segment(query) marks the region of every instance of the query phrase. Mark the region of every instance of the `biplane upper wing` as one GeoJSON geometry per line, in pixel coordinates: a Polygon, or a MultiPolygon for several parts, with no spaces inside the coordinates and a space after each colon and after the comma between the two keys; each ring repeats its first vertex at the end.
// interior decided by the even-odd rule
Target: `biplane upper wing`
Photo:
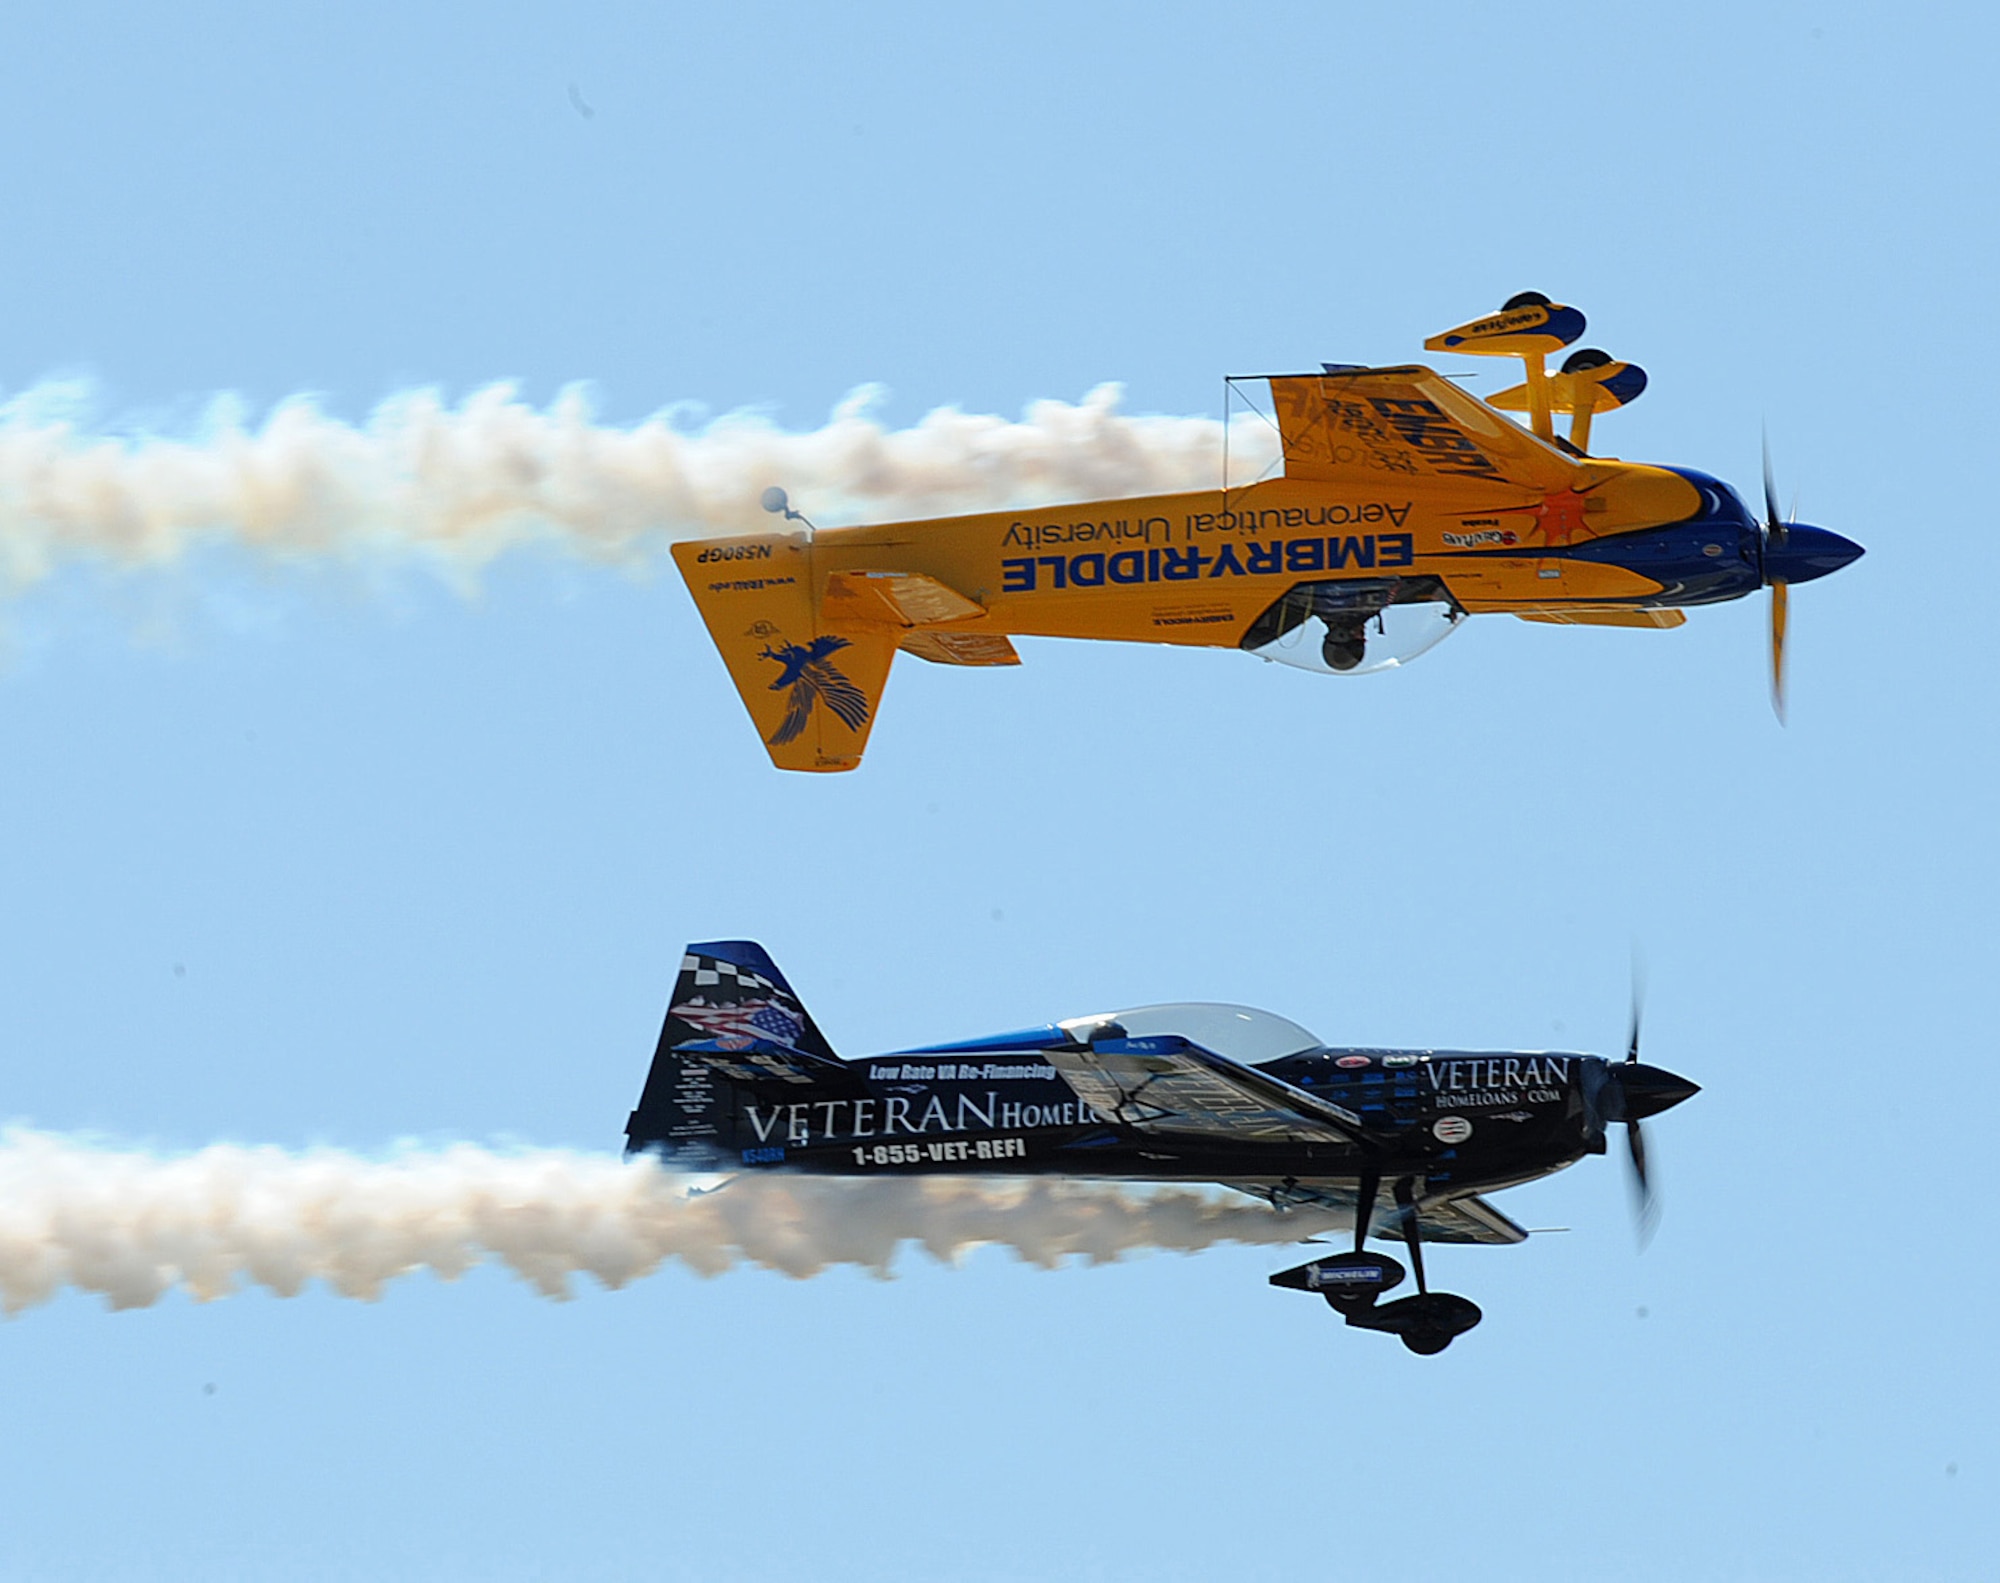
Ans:
{"type": "Polygon", "coordinates": [[[1572,487],[1583,465],[1428,368],[1415,366],[1334,370],[1318,375],[1274,376],[1268,379],[1282,441],[1286,477],[1377,486],[1416,479],[1477,480],[1547,493],[1572,487]]]}
{"type": "Polygon", "coordinates": [[[1354,1143],[1366,1137],[1363,1121],[1353,1113],[1257,1069],[1235,1062],[1174,1035],[1133,1039],[1102,1039],[1094,1043],[1055,1047],[1045,1054],[1077,1096],[1106,1120],[1158,1135],[1266,1142],[1354,1143]]]}
{"type": "MultiPolygon", "coordinates": [[[[1525,1241],[1530,1233],[1488,1200],[1473,1193],[1420,1201],[1415,1207],[1421,1241],[1439,1243],[1509,1245],[1525,1241]]],[[[1346,1217],[1351,1223],[1358,1206],[1358,1186],[1353,1180],[1287,1180],[1282,1183],[1235,1181],[1220,1184],[1270,1203],[1275,1207],[1321,1209],[1346,1217]]],[[[1401,1210],[1386,1187],[1380,1191],[1370,1222],[1374,1237],[1392,1242],[1402,1237],[1401,1210]]]]}

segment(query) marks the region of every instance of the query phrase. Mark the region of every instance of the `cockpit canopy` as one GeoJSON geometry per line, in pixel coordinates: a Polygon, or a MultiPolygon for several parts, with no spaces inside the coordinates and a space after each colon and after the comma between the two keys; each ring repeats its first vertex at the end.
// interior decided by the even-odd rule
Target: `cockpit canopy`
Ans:
{"type": "Polygon", "coordinates": [[[1293,586],[1257,618],[1241,640],[1242,647],[1262,658],[1325,674],[1355,675],[1395,668],[1425,652],[1455,630],[1463,615],[1436,578],[1390,578],[1300,583],[1293,586]]]}
{"type": "Polygon", "coordinates": [[[1270,1012],[1235,1004],[1198,1002],[1160,1004],[1063,1020],[1058,1026],[1080,1042],[1088,1042],[1094,1030],[1114,1022],[1131,1038],[1174,1034],[1239,1063],[1256,1065],[1323,1048],[1323,1042],[1303,1026],[1270,1012]]]}

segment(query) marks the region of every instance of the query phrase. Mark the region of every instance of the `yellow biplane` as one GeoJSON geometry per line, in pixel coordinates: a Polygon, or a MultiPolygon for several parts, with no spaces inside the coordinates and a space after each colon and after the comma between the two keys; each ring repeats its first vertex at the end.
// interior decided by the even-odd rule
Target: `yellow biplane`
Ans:
{"type": "MultiPolygon", "coordinates": [[[[1281,443],[1282,476],[1215,490],[823,531],[806,529],[678,543],[672,553],[776,766],[830,772],[858,766],[891,663],[898,650],[941,665],[1016,665],[1015,635],[1229,646],[1333,674],[1358,674],[1406,663],[1474,614],[1509,613],[1530,621],[1645,628],[1680,626],[1684,609],[1771,588],[1772,696],[1782,718],[1786,587],[1840,569],[1863,550],[1831,531],[1779,520],[1767,459],[1762,522],[1727,484],[1697,471],[1589,456],[1593,417],[1631,402],[1647,382],[1638,367],[1586,349],[1549,371],[1545,359],[1582,335],[1582,313],[1527,292],[1491,315],[1429,339],[1425,350],[1523,359],[1526,382],[1482,402],[1431,368],[1324,365],[1319,373],[1264,377],[1281,443]]],[[[764,506],[799,522],[782,489],[770,489],[764,506]]]]}

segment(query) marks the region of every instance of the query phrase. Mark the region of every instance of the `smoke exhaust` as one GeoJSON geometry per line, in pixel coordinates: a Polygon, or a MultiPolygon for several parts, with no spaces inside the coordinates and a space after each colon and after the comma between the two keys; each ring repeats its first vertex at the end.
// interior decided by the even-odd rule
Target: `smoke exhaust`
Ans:
{"type": "MultiPolygon", "coordinates": [[[[388,558],[419,561],[460,577],[519,546],[550,546],[599,561],[639,562],[673,539],[768,530],[759,502],[766,487],[781,485],[823,526],[1216,487],[1222,482],[1224,425],[1215,419],[1124,415],[1118,385],[1101,385],[1078,403],[1036,401],[1019,421],[940,408],[910,427],[888,430],[871,413],[880,391],[857,391],[817,431],[787,432],[757,414],[735,413],[690,430],[665,414],[625,427],[597,423],[585,392],[573,387],[543,410],[525,404],[510,385],[490,385],[451,407],[432,391],[395,395],[357,425],[333,417],[303,395],[282,402],[257,426],[230,400],[216,400],[190,437],[91,431],[86,387],[41,386],[0,406],[0,589],[25,587],[69,562],[166,569],[206,545],[226,545],[279,561],[388,558]]],[[[1246,483],[1275,457],[1275,436],[1263,420],[1239,417],[1231,431],[1231,477],[1246,483]]]]}
{"type": "Polygon", "coordinates": [[[802,1279],[845,1264],[888,1275],[905,1243],[947,1262],[980,1245],[999,1245],[1046,1269],[1074,1257],[1095,1264],[1147,1249],[1194,1251],[1224,1242],[1283,1245],[1331,1228],[1333,1217],[1272,1209],[1194,1189],[975,1178],[835,1178],[756,1173],[703,1193],[649,1159],[459,1145],[371,1159],[343,1152],[218,1145],[179,1157],[100,1147],[49,1134],[14,1130],[0,1139],[0,1307],[12,1315],[71,1289],[101,1294],[114,1309],[147,1307],[177,1289],[205,1302],[256,1286],[288,1298],[318,1282],[340,1295],[374,1301],[398,1277],[424,1271],[449,1280],[480,1264],[502,1264],[549,1298],[567,1298],[578,1275],[617,1289],[674,1260],[707,1277],[746,1263],[802,1279]]]}

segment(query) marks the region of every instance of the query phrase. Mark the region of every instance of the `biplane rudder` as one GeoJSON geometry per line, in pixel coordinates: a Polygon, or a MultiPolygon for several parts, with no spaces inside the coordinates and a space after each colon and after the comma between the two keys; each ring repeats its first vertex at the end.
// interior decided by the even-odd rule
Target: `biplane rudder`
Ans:
{"type": "Polygon", "coordinates": [[[806,534],[776,534],[676,543],[672,553],[715,645],[774,764],[780,769],[827,772],[853,769],[860,763],[897,645],[897,632],[875,622],[828,622],[824,618],[812,543],[806,534]]]}

